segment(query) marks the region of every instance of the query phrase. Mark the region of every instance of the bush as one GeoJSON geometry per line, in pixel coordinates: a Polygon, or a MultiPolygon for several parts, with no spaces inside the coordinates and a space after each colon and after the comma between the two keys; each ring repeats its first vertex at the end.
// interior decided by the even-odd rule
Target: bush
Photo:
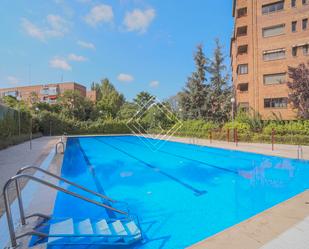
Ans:
{"type": "Polygon", "coordinates": [[[131,133],[131,130],[129,129],[124,121],[110,120],[102,120],[102,119],[95,121],[73,121],[75,120],[65,118],[64,116],[46,111],[42,111],[38,118],[40,129],[44,135],[52,134],[50,135],[62,135],[64,132],[68,134],[118,134],[131,133]]]}
{"type": "Polygon", "coordinates": [[[248,134],[250,131],[250,125],[246,123],[242,123],[237,121],[233,122],[229,122],[224,125],[223,129],[225,130],[229,129],[232,130],[237,129],[237,132],[240,134],[248,134]]]}
{"type": "MultiPolygon", "coordinates": [[[[3,149],[13,145],[19,144],[24,142],[30,139],[30,135],[28,134],[23,134],[20,136],[14,136],[8,137],[3,139],[2,137],[0,140],[0,149],[3,149]]],[[[42,136],[42,133],[34,133],[32,136],[33,139],[37,138],[42,136]]]]}

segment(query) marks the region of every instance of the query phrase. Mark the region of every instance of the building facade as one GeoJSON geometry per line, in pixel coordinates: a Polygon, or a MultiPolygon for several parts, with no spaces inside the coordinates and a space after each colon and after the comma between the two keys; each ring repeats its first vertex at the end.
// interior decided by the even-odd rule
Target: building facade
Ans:
{"type": "MultiPolygon", "coordinates": [[[[0,89],[0,98],[6,96],[12,96],[17,98],[19,97],[23,100],[29,103],[38,102],[43,102],[52,104],[56,102],[58,97],[66,90],[78,91],[82,95],[80,96],[86,97],[87,95],[86,87],[80,84],[73,82],[67,82],[63,83],[54,83],[38,85],[24,86],[19,87],[7,88],[0,89]]],[[[90,99],[95,101],[95,96],[92,94],[90,99]]]]}
{"type": "Polygon", "coordinates": [[[239,108],[247,109],[251,108],[261,114],[264,120],[274,118],[274,114],[284,120],[296,119],[296,112],[293,110],[288,102],[288,96],[289,90],[286,83],[289,81],[288,72],[288,66],[297,66],[301,63],[307,63],[309,60],[309,0],[233,0],[234,33],[231,42],[231,52],[232,78],[236,93],[236,100],[239,108]]]}

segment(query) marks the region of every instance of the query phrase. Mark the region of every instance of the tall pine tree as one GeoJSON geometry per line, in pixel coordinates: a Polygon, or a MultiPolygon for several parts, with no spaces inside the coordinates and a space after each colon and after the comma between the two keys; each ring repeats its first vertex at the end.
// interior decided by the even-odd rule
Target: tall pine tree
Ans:
{"type": "Polygon", "coordinates": [[[232,88],[228,83],[229,77],[226,71],[226,67],[224,63],[224,56],[222,52],[222,47],[218,39],[216,39],[216,45],[213,57],[210,61],[210,65],[206,68],[210,76],[210,82],[209,89],[207,97],[208,97],[207,102],[212,103],[209,105],[207,105],[208,111],[207,119],[209,119],[215,122],[222,122],[227,121],[230,114],[231,108],[230,100],[232,95],[232,88]]]}
{"type": "Polygon", "coordinates": [[[197,48],[197,52],[194,54],[194,58],[196,69],[188,79],[185,87],[183,91],[179,95],[179,103],[182,110],[182,114],[185,119],[202,119],[205,115],[205,101],[207,92],[206,91],[206,76],[207,60],[203,51],[203,46],[198,44],[197,48]]]}

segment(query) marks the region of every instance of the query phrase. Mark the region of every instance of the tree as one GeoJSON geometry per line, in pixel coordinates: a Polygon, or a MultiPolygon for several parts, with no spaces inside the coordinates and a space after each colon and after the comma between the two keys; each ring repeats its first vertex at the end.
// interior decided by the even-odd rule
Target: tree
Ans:
{"type": "Polygon", "coordinates": [[[222,47],[218,39],[216,39],[216,46],[214,51],[214,55],[212,60],[210,60],[210,65],[206,68],[210,76],[210,83],[208,91],[207,106],[208,113],[207,114],[208,118],[215,122],[222,122],[227,121],[231,110],[231,106],[230,101],[232,94],[231,88],[228,83],[229,76],[226,72],[226,66],[224,63],[224,57],[222,51],[222,47]]]}
{"type": "Polygon", "coordinates": [[[106,117],[110,117],[115,118],[121,107],[125,102],[125,99],[123,95],[119,93],[118,92],[115,88],[110,82],[107,78],[106,78],[101,81],[101,88],[100,86],[101,92],[101,98],[97,103],[97,107],[99,111],[101,111],[103,116],[106,117]]]}
{"type": "Polygon", "coordinates": [[[138,94],[137,95],[135,99],[133,100],[135,104],[141,108],[144,107],[149,106],[154,103],[155,99],[154,96],[147,92],[143,91],[138,94]]]}
{"type": "Polygon", "coordinates": [[[194,58],[196,69],[188,79],[185,87],[183,91],[179,95],[179,104],[182,110],[183,117],[187,119],[202,119],[205,115],[205,110],[207,110],[206,104],[207,92],[208,88],[206,84],[206,71],[208,62],[204,54],[202,45],[197,45],[197,51],[194,55],[194,58]]]}
{"type": "Polygon", "coordinates": [[[35,92],[31,92],[29,98],[30,104],[32,105],[39,102],[40,100],[37,93],[35,92]]]}
{"type": "Polygon", "coordinates": [[[63,94],[64,95],[60,96],[59,101],[62,107],[62,112],[66,117],[81,120],[87,120],[88,117],[89,119],[89,107],[90,101],[88,101],[81,95],[79,91],[66,90],[63,94]]]}
{"type": "Polygon", "coordinates": [[[92,82],[91,86],[91,90],[94,91],[96,91],[96,94],[97,100],[100,100],[102,97],[101,85],[98,83],[92,82]]]}
{"type": "Polygon", "coordinates": [[[293,80],[287,83],[290,90],[290,94],[288,96],[289,101],[292,105],[294,109],[297,109],[297,113],[299,118],[304,119],[309,119],[309,63],[306,65],[303,63],[296,67],[289,67],[288,70],[289,78],[293,80]]]}
{"type": "Polygon", "coordinates": [[[127,120],[132,119],[130,118],[134,117],[138,110],[138,108],[136,104],[128,102],[126,102],[121,108],[118,114],[118,116],[120,119],[127,120]]]}

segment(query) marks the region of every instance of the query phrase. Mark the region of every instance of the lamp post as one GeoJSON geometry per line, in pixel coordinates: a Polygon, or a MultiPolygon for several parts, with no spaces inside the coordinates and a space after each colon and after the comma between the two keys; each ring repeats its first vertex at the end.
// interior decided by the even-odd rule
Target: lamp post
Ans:
{"type": "Polygon", "coordinates": [[[233,128],[234,142],[238,143],[236,142],[236,138],[237,140],[236,135],[237,137],[236,132],[236,128],[234,126],[234,110],[235,98],[233,97],[231,98],[232,112],[232,126],[233,128]]]}
{"type": "MultiPolygon", "coordinates": [[[[30,151],[32,148],[32,132],[33,120],[31,115],[30,122],[30,151]]],[[[35,111],[38,112],[39,110],[38,106],[37,108],[36,106],[35,111]]]]}
{"type": "Polygon", "coordinates": [[[18,106],[18,134],[20,137],[21,133],[21,121],[20,110],[20,106],[21,96],[19,95],[17,96],[18,106]]]}
{"type": "Polygon", "coordinates": [[[234,123],[234,107],[235,101],[236,101],[234,97],[231,98],[232,112],[232,123],[234,123]]]}

